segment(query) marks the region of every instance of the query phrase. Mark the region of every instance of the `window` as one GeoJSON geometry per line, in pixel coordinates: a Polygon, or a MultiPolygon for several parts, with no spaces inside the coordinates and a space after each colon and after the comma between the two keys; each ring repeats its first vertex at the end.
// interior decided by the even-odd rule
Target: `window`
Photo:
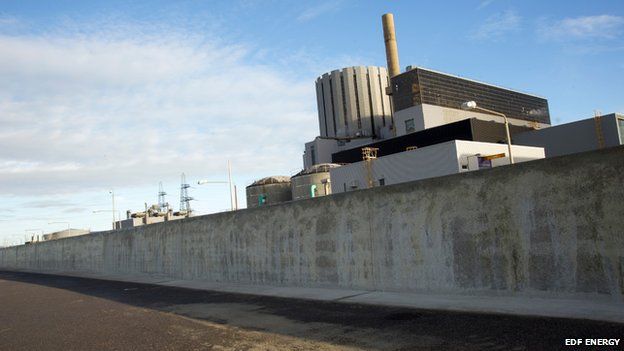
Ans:
{"type": "Polygon", "coordinates": [[[315,148],[316,147],[312,146],[310,148],[311,161],[312,165],[313,165],[317,164],[316,159],[315,148]]]}
{"type": "Polygon", "coordinates": [[[384,186],[385,184],[385,178],[381,178],[377,181],[379,182],[379,186],[384,186]]]}
{"type": "Polygon", "coordinates": [[[620,144],[624,144],[624,118],[617,118],[618,127],[619,131],[620,140],[620,144]]]}
{"type": "Polygon", "coordinates": [[[483,169],[492,168],[492,162],[490,158],[478,156],[478,165],[479,169],[483,169]]]}
{"type": "Polygon", "coordinates": [[[409,120],[405,120],[405,125],[406,133],[410,133],[415,131],[415,126],[414,119],[407,119],[409,120]]]}

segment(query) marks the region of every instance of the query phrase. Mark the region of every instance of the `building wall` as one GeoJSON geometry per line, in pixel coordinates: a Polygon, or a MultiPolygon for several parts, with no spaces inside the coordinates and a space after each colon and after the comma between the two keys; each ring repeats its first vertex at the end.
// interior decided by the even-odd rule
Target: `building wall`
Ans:
{"type": "MultiPolygon", "coordinates": [[[[165,280],[195,280],[226,284],[251,284],[281,286],[359,289],[373,291],[393,291],[452,296],[542,297],[557,300],[575,299],[580,307],[585,302],[603,301],[620,310],[624,301],[624,241],[622,235],[624,206],[621,176],[624,172],[624,147],[610,149],[437,178],[264,207],[196,217],[113,232],[106,232],[28,245],[0,249],[0,269],[115,277],[152,277],[165,280]]],[[[509,311],[519,306],[511,302],[509,311]]]]}
{"type": "MultiPolygon", "coordinates": [[[[398,153],[371,160],[371,177],[375,186],[379,185],[379,180],[384,179],[386,185],[401,183],[408,181],[458,173],[457,158],[453,141],[420,149],[398,153]]],[[[368,188],[369,175],[365,160],[330,170],[332,193],[337,193],[368,188]]]]}
{"type": "Polygon", "coordinates": [[[396,135],[400,136],[417,131],[425,130],[425,126],[424,115],[422,105],[417,105],[398,111],[394,111],[394,117],[396,128],[396,135]],[[406,124],[408,120],[412,120],[408,123],[413,123],[413,127],[409,125],[410,130],[407,129],[407,124],[406,124]]]}
{"type": "Polygon", "coordinates": [[[305,148],[303,156],[303,168],[307,169],[317,164],[326,163],[331,163],[331,155],[338,151],[338,141],[334,139],[327,139],[315,138],[315,140],[305,144],[305,148]]]}
{"type": "Polygon", "coordinates": [[[325,105],[324,94],[322,84],[317,81],[316,86],[317,106],[319,126],[320,135],[327,135],[326,121],[327,122],[325,111],[325,105]]]}
{"type": "MultiPolygon", "coordinates": [[[[587,119],[533,131],[526,132],[514,135],[513,139],[514,143],[525,145],[537,146],[545,148],[547,157],[552,157],[588,151],[598,149],[599,145],[598,138],[598,134],[594,118],[587,119]]],[[[624,124],[624,115],[614,114],[610,114],[601,117],[600,123],[605,147],[611,147],[623,144],[621,136],[624,132],[618,128],[618,121],[624,124]]]]}
{"type": "Polygon", "coordinates": [[[547,99],[492,85],[423,68],[414,68],[392,78],[392,96],[396,112],[417,105],[426,104],[457,109],[465,102],[475,100],[479,106],[505,114],[510,118],[537,122],[550,125],[550,119],[547,99]]]}
{"type": "Polygon", "coordinates": [[[315,185],[314,197],[323,196],[331,194],[330,172],[320,172],[318,173],[305,174],[291,177],[291,180],[293,200],[298,200],[307,199],[313,197],[311,191],[311,187],[315,185]]]}
{"type": "Polygon", "coordinates": [[[81,235],[90,234],[90,230],[80,229],[68,229],[70,230],[65,230],[48,234],[44,234],[41,239],[45,241],[48,240],[54,240],[81,235]]]}
{"type": "Polygon", "coordinates": [[[264,205],[271,205],[291,201],[292,199],[291,182],[282,182],[278,183],[250,186],[246,187],[246,194],[247,206],[248,208],[259,207],[259,195],[265,195],[265,201],[264,205]]]}
{"type": "MultiPolygon", "coordinates": [[[[508,151],[507,145],[490,143],[455,140],[418,149],[384,156],[371,161],[370,173],[375,186],[380,185],[380,181],[386,185],[395,184],[469,171],[478,170],[477,153],[483,156],[505,153],[505,157],[492,160],[492,167],[509,164],[508,151]]],[[[361,161],[330,170],[332,189],[332,193],[337,193],[367,188],[369,179],[369,172],[365,161],[361,161]]],[[[517,163],[544,158],[544,148],[520,146],[513,145],[514,161],[517,163]]]]}
{"type": "MultiPolygon", "coordinates": [[[[394,116],[396,123],[396,130],[398,136],[407,134],[406,125],[406,121],[413,120],[414,126],[414,131],[418,131],[471,118],[475,118],[485,121],[494,121],[500,123],[504,123],[504,118],[495,115],[477,112],[438,106],[426,104],[420,104],[395,112],[394,116]]],[[[541,123],[511,118],[508,118],[510,125],[537,128],[545,128],[550,125],[541,123]]]]}
{"type": "MultiPolygon", "coordinates": [[[[510,159],[508,153],[508,146],[505,144],[489,143],[457,140],[456,145],[457,160],[460,172],[465,172],[479,170],[477,155],[484,156],[497,155],[504,154],[504,157],[496,158],[491,160],[491,167],[505,166],[510,164],[510,159]]],[[[512,150],[514,159],[514,163],[521,163],[545,158],[545,150],[540,147],[531,147],[516,145],[512,145],[512,150]]]]}
{"type": "Polygon", "coordinates": [[[116,228],[125,229],[140,226],[147,224],[151,224],[163,222],[167,221],[178,220],[187,217],[185,216],[177,216],[170,213],[165,216],[151,216],[147,217],[147,221],[144,217],[133,218],[129,218],[121,220],[116,222],[116,228]]]}
{"type": "Polygon", "coordinates": [[[389,98],[385,93],[385,89],[388,85],[387,71],[384,67],[364,66],[355,66],[333,71],[322,75],[316,80],[317,102],[319,116],[320,134],[324,137],[346,137],[359,135],[372,136],[378,136],[387,135],[392,124],[390,102],[389,98]]]}
{"type": "Polygon", "coordinates": [[[134,227],[143,225],[143,218],[128,218],[117,222],[116,224],[116,228],[123,229],[132,228],[134,227]]]}
{"type": "Polygon", "coordinates": [[[303,156],[303,168],[306,169],[310,168],[315,165],[325,163],[332,163],[332,154],[342,150],[348,149],[362,145],[364,145],[372,142],[373,138],[368,138],[354,139],[346,141],[341,141],[333,139],[322,139],[317,137],[314,141],[309,142],[305,144],[305,150],[303,156]]]}

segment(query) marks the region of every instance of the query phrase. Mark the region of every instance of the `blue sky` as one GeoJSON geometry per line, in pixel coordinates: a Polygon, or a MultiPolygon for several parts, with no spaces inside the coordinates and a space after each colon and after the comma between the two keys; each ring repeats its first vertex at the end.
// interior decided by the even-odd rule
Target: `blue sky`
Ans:
{"type": "MultiPolygon", "coordinates": [[[[92,211],[110,209],[109,189],[113,187],[118,195],[117,209],[140,210],[145,202],[155,203],[159,180],[163,181],[171,202],[177,209],[180,172],[186,172],[189,181],[225,179],[225,161],[231,160],[239,198],[244,204],[244,186],[260,176],[295,173],[301,166],[302,145],[318,134],[314,89],[315,77],[333,69],[356,65],[385,65],[380,15],[391,11],[395,16],[401,66],[417,65],[547,97],[554,125],[592,116],[595,109],[605,112],[624,112],[624,100],[621,88],[624,72],[624,3],[620,1],[511,1],[496,0],[444,2],[404,1],[151,1],[128,3],[124,1],[20,1],[0,1],[0,123],[0,245],[22,241],[27,229],[58,230],[67,225],[47,223],[66,220],[72,226],[103,230],[110,225],[110,213],[92,211]]],[[[230,207],[226,188],[218,185],[191,188],[198,213],[221,211],[230,207]]]]}

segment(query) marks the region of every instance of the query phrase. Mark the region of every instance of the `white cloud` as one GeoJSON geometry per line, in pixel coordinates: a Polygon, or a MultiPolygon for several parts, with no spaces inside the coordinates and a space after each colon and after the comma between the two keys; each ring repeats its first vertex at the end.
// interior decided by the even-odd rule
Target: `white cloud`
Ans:
{"type": "Polygon", "coordinates": [[[508,10],[503,12],[495,14],[489,17],[471,34],[471,38],[479,40],[494,40],[494,41],[502,39],[506,35],[519,30],[522,18],[514,11],[508,10]]]}
{"type": "Polygon", "coordinates": [[[76,206],[75,203],[60,199],[45,198],[40,200],[32,201],[22,204],[22,206],[30,208],[48,208],[63,207],[76,206]]]}
{"type": "Polygon", "coordinates": [[[478,6],[477,9],[481,9],[486,7],[488,6],[494,2],[494,0],[482,0],[478,6]]]}
{"type": "Polygon", "coordinates": [[[0,195],[33,195],[78,192],[99,188],[152,184],[163,178],[177,177],[182,171],[197,174],[208,174],[222,169],[226,159],[233,159],[239,173],[273,173],[279,170],[300,167],[303,143],[317,134],[313,76],[295,79],[282,69],[251,62],[252,49],[244,45],[232,45],[190,33],[116,26],[115,30],[81,33],[62,30],[40,36],[0,34],[0,126],[0,195]]]}
{"type": "Polygon", "coordinates": [[[17,18],[10,16],[2,14],[0,14],[0,28],[5,27],[10,27],[19,24],[19,22],[17,18]]]}
{"type": "Polygon", "coordinates": [[[542,39],[547,40],[563,41],[570,40],[595,39],[614,39],[621,35],[624,28],[624,17],[611,15],[597,15],[595,16],[590,16],[571,18],[566,18],[562,20],[548,23],[543,19],[538,27],[538,34],[542,39]]]}
{"type": "Polygon", "coordinates": [[[305,9],[297,18],[297,20],[303,22],[311,20],[325,14],[333,12],[339,9],[342,5],[342,1],[333,0],[335,1],[328,1],[316,4],[315,6],[305,9]]]}

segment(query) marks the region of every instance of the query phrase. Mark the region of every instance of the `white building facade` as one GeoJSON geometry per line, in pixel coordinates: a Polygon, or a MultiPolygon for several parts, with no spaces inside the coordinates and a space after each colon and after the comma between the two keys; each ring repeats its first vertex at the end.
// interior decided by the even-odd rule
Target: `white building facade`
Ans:
{"type": "MultiPolygon", "coordinates": [[[[456,140],[451,141],[413,150],[392,154],[367,161],[362,161],[342,166],[330,170],[332,193],[337,193],[368,188],[371,183],[375,186],[389,185],[459,173],[507,165],[509,164],[508,146],[503,144],[456,140]]],[[[544,148],[513,145],[512,150],[515,163],[523,162],[545,158],[544,148]]]]}

